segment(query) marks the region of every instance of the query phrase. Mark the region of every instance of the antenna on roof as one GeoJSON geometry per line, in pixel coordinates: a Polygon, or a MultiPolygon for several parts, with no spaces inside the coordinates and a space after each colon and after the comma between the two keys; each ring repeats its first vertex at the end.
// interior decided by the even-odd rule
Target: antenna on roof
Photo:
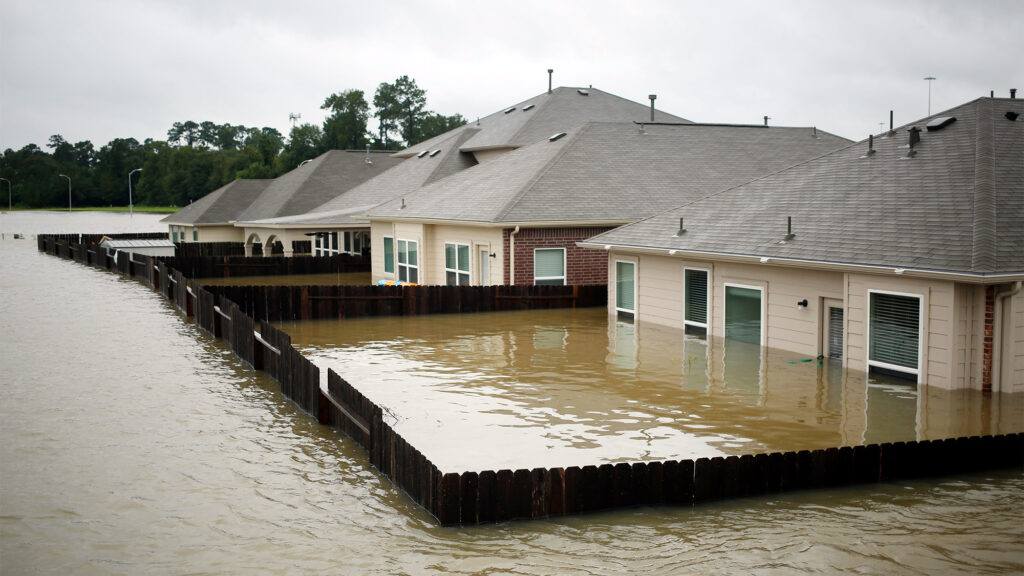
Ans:
{"type": "Polygon", "coordinates": [[[548,95],[552,93],[552,81],[553,69],[548,69],[547,71],[549,75],[548,95]]]}
{"type": "Polygon", "coordinates": [[[293,125],[293,129],[296,125],[296,121],[301,118],[301,113],[289,113],[289,121],[291,121],[293,125]]]}

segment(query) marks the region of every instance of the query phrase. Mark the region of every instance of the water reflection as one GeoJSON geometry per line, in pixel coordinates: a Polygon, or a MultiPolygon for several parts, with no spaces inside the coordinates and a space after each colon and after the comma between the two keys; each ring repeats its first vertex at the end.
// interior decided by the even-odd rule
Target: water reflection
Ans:
{"type": "Polygon", "coordinates": [[[445,471],[580,465],[621,461],[689,458],[1017,431],[1024,428],[1021,395],[987,397],[969,390],[952,392],[878,380],[825,359],[807,358],[745,342],[690,335],[659,327],[609,320],[603,309],[484,314],[283,323],[296,345],[322,367],[332,368],[394,414],[394,426],[445,471]]]}

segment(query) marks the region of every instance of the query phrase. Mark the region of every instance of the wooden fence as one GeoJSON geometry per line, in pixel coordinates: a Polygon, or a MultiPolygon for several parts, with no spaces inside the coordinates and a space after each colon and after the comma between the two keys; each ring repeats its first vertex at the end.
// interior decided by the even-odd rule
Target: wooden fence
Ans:
{"type": "Polygon", "coordinates": [[[367,450],[371,464],[445,526],[543,518],[636,506],[691,505],[720,499],[961,473],[986,469],[1024,466],[1024,433],[838,447],[819,450],[680,460],[456,473],[444,473],[386,422],[384,411],[333,370],[328,370],[326,390],[321,387],[321,371],[291,345],[290,337],[269,322],[290,319],[483,311],[564,306],[603,305],[606,291],[584,287],[202,287],[163,259],[138,256],[125,262],[103,249],[56,240],[39,242],[39,250],[136,277],[163,294],[207,332],[225,339],[239,357],[278,380],[283,393],[324,424],[337,428],[367,450]]]}
{"type": "Polygon", "coordinates": [[[335,256],[279,258],[232,256],[181,256],[179,252],[175,257],[163,257],[169,266],[179,270],[188,278],[223,278],[266,275],[331,274],[369,271],[369,260],[357,255],[343,254],[335,256]]]}

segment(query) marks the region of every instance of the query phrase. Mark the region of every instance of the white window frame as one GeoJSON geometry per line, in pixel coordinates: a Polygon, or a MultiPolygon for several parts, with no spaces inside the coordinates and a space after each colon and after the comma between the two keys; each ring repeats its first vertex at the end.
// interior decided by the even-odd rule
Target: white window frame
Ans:
{"type": "Polygon", "coordinates": [[[384,262],[384,274],[394,277],[397,273],[397,243],[393,235],[384,235],[382,238],[382,254],[384,262]],[[388,255],[386,247],[387,240],[391,240],[392,247],[391,260],[391,270],[387,271],[388,265],[388,255]]]}
{"type": "Polygon", "coordinates": [[[638,262],[634,260],[616,259],[614,263],[615,276],[614,280],[615,284],[615,307],[616,315],[623,313],[630,314],[635,322],[638,317],[638,267],[638,262]],[[633,310],[620,308],[618,304],[618,263],[630,264],[633,268],[633,310]]]}
{"type": "Polygon", "coordinates": [[[688,326],[703,328],[707,334],[711,332],[711,317],[712,311],[711,304],[712,300],[713,286],[710,268],[703,268],[691,266],[684,266],[683,283],[683,309],[682,313],[684,330],[688,326]],[[705,272],[706,278],[706,282],[705,291],[706,295],[705,312],[706,315],[704,323],[689,321],[686,319],[687,313],[687,289],[686,272],[690,270],[705,272]]]}
{"type": "Polygon", "coordinates": [[[733,282],[724,282],[721,304],[722,308],[722,330],[721,335],[725,338],[726,330],[726,321],[727,313],[726,308],[728,304],[726,292],[728,287],[733,287],[756,290],[760,292],[760,346],[766,346],[767,315],[766,286],[761,286],[737,283],[733,282]]]}
{"type": "Polygon", "coordinates": [[[536,286],[538,281],[562,280],[562,285],[567,285],[567,251],[565,247],[550,246],[552,247],[539,247],[534,249],[533,269],[534,275],[533,282],[536,286]],[[556,250],[561,251],[562,255],[562,264],[563,272],[561,276],[547,276],[543,277],[537,276],[536,265],[538,251],[554,251],[556,250]]]}
{"type": "Polygon", "coordinates": [[[413,240],[398,238],[396,244],[396,278],[400,279],[402,269],[406,269],[406,278],[405,282],[420,284],[420,262],[421,260],[418,240],[413,240]],[[406,244],[406,254],[408,254],[408,244],[415,244],[417,257],[417,263],[414,265],[407,263],[402,263],[400,257],[402,253],[401,247],[403,242],[406,244]],[[409,280],[410,277],[409,270],[414,269],[416,273],[416,281],[409,280]]]}
{"type": "Polygon", "coordinates": [[[456,285],[472,285],[472,264],[473,254],[471,244],[456,242],[444,242],[445,257],[444,262],[445,280],[445,284],[448,285],[448,273],[454,273],[456,278],[456,285]],[[456,269],[448,268],[447,261],[447,251],[449,245],[455,247],[456,263],[456,269]],[[467,270],[463,271],[458,268],[459,264],[459,247],[466,247],[467,266],[467,270]],[[459,275],[465,275],[467,280],[465,284],[458,281],[459,275]]]}
{"type": "Polygon", "coordinates": [[[865,351],[866,365],[866,371],[870,374],[870,369],[874,367],[914,375],[919,384],[921,380],[925,341],[924,336],[926,327],[924,313],[925,299],[923,294],[902,292],[878,289],[868,289],[865,308],[865,339],[866,347],[865,351]],[[871,359],[871,295],[874,293],[913,298],[918,299],[918,345],[917,368],[913,369],[903,366],[888,363],[871,359]]]}

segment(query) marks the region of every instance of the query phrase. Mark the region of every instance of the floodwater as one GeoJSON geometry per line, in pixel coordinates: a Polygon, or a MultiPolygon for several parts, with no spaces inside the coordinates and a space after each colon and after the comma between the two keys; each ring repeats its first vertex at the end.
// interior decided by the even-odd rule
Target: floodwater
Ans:
{"type": "Polygon", "coordinates": [[[971,390],[948,391],[881,379],[831,363],[738,341],[700,337],[649,325],[609,321],[605,308],[278,323],[292,337],[292,344],[324,370],[332,368],[384,409],[390,424],[445,473],[710,457],[1024,431],[1024,394],[987,396],[971,390]]]}
{"type": "Polygon", "coordinates": [[[284,574],[307,573],[374,574],[668,574],[713,573],[1008,574],[1024,572],[1024,471],[1012,470],[928,480],[779,495],[682,508],[653,508],[461,529],[441,528],[375,471],[355,444],[311,419],[278,393],[276,384],[237,360],[226,347],[186,320],[160,296],[137,282],[36,252],[33,234],[40,232],[160,231],[159,216],[79,213],[65,214],[0,214],[0,520],[0,574],[284,574]],[[31,235],[14,241],[13,232],[31,235]]]}

